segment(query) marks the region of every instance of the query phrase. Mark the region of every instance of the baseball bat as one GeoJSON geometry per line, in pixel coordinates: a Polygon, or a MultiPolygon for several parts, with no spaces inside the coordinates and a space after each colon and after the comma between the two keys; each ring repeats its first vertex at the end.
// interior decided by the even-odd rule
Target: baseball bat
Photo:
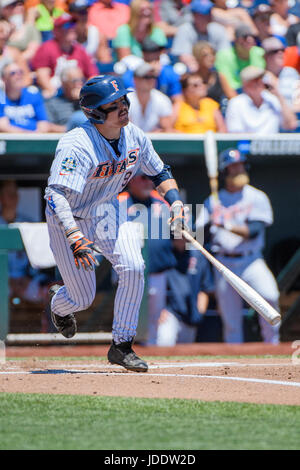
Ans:
{"type": "Polygon", "coordinates": [[[216,140],[212,131],[206,131],[204,139],[204,154],[207,171],[212,196],[215,202],[219,201],[218,200],[218,156],[216,140]]]}
{"type": "Polygon", "coordinates": [[[188,241],[206,257],[211,263],[223,276],[230,285],[238,292],[240,296],[260,314],[266,321],[272,325],[276,325],[280,322],[281,318],[280,314],[257,292],[243,280],[240,278],[226,267],[212,255],[197,241],[196,241],[188,231],[182,229],[182,233],[186,240],[188,241]]]}

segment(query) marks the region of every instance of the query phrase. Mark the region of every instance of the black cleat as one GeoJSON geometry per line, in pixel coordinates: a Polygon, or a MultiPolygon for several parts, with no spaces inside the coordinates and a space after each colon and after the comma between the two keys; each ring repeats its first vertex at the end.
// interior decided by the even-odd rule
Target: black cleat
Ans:
{"type": "Polygon", "coordinates": [[[56,314],[51,310],[51,301],[53,297],[60,288],[61,286],[55,283],[49,290],[50,301],[48,306],[50,313],[52,321],[58,332],[62,334],[65,338],[71,338],[75,335],[77,331],[77,327],[75,317],[72,313],[62,317],[56,314]]]}
{"type": "Polygon", "coordinates": [[[112,364],[117,364],[122,366],[128,370],[139,372],[148,372],[148,366],[146,362],[139,358],[136,354],[132,349],[132,342],[129,341],[117,344],[113,341],[111,346],[108,352],[108,361],[112,364]]]}

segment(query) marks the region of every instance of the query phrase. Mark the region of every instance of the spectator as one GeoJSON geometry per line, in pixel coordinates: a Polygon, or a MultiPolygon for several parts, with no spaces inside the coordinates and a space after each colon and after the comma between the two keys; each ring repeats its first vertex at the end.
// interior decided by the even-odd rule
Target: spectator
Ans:
{"type": "Polygon", "coordinates": [[[243,93],[229,101],[226,113],[226,122],[228,131],[238,133],[238,132],[253,133],[264,135],[278,133],[281,128],[287,130],[294,130],[297,126],[297,121],[295,115],[288,105],[276,86],[269,85],[267,90],[263,78],[265,74],[265,70],[252,66],[244,68],[241,74],[243,85],[243,93]]]}
{"type": "Polygon", "coordinates": [[[55,19],[59,17],[64,14],[64,10],[58,6],[56,4],[55,0],[41,0],[37,5],[33,6],[28,9],[27,17],[29,22],[35,25],[37,29],[41,34],[43,42],[53,38],[53,33],[54,23],[55,19]]]}
{"type": "MultiPolygon", "coordinates": [[[[271,272],[264,261],[262,252],[264,248],[265,228],[273,224],[273,216],[271,204],[266,194],[249,184],[249,177],[245,166],[246,160],[245,156],[235,149],[226,149],[219,155],[219,173],[223,182],[223,186],[218,193],[218,205],[211,196],[204,201],[203,220],[207,231],[210,235],[209,243],[211,251],[218,260],[253,288],[277,310],[279,309],[278,305],[279,295],[277,284],[271,272]]],[[[230,286],[222,275],[214,267],[215,289],[216,298],[223,324],[223,331],[224,341],[228,343],[240,343],[244,341],[243,330],[243,301],[239,294],[230,286]]],[[[263,341],[275,344],[279,342],[279,325],[272,326],[259,315],[259,320],[263,341]]]]}
{"type": "Polygon", "coordinates": [[[173,346],[177,343],[191,343],[195,342],[198,328],[201,324],[209,303],[209,293],[213,291],[213,283],[212,272],[208,261],[196,250],[185,251],[185,241],[179,239],[173,241],[174,247],[174,251],[177,261],[176,267],[166,272],[167,284],[167,304],[160,317],[157,335],[157,346],[173,346]]]}
{"type": "Polygon", "coordinates": [[[270,19],[271,33],[274,35],[284,38],[290,25],[297,23],[298,19],[295,15],[289,13],[289,0],[270,0],[270,4],[272,8],[273,12],[270,19]]]}
{"type": "Polygon", "coordinates": [[[234,32],[235,28],[241,24],[247,24],[251,30],[253,35],[257,35],[258,32],[253,20],[249,14],[245,9],[238,6],[234,7],[229,7],[227,0],[213,0],[214,6],[212,10],[212,17],[214,21],[223,25],[226,29],[227,35],[231,41],[234,39],[234,32]]]}
{"type": "Polygon", "coordinates": [[[155,71],[151,65],[144,63],[137,67],[134,73],[135,91],[129,95],[130,104],[129,113],[129,117],[131,121],[145,132],[156,132],[160,131],[165,132],[172,132],[172,102],[168,97],[156,89],[155,88],[156,78],[155,71]]]}
{"type": "Polygon", "coordinates": [[[230,86],[225,76],[217,71],[214,66],[216,53],[213,47],[207,41],[200,41],[193,46],[193,54],[197,62],[198,66],[197,72],[201,77],[207,88],[207,96],[217,102],[221,106],[222,114],[226,107],[227,100],[237,95],[235,90],[230,86]]]}
{"type": "Polygon", "coordinates": [[[31,22],[26,19],[24,4],[24,2],[19,0],[2,0],[1,16],[4,19],[10,24],[12,28],[7,45],[12,48],[21,53],[22,57],[25,62],[31,59],[35,52],[41,42],[41,34],[31,22]]]}
{"type": "Polygon", "coordinates": [[[202,134],[209,130],[216,132],[226,132],[226,127],[220,109],[220,105],[215,101],[207,97],[207,87],[204,83],[202,78],[196,73],[184,75],[181,80],[183,100],[179,105],[177,117],[174,126],[175,130],[179,132],[187,133],[202,134]]]}
{"type": "Polygon", "coordinates": [[[166,293],[167,275],[168,271],[176,266],[176,259],[174,255],[170,238],[166,232],[167,226],[167,220],[169,216],[169,207],[154,189],[153,183],[149,177],[140,173],[131,179],[128,185],[128,191],[119,195],[120,204],[126,204],[126,208],[130,221],[142,221],[145,229],[146,245],[147,255],[146,262],[148,277],[147,276],[148,298],[148,335],[146,343],[152,345],[157,343],[157,334],[158,322],[161,312],[166,305],[166,293]]]}
{"type": "Polygon", "coordinates": [[[180,0],[161,0],[159,3],[159,12],[161,22],[157,23],[162,27],[168,37],[174,37],[177,32],[179,26],[185,23],[192,23],[192,15],[189,7],[188,2],[180,0]]]}
{"type": "Polygon", "coordinates": [[[278,38],[274,37],[269,37],[265,39],[262,43],[262,47],[265,52],[266,70],[269,76],[271,75],[278,78],[283,68],[284,64],[284,54],[285,49],[283,43],[278,38]]]}
{"type": "Polygon", "coordinates": [[[37,82],[40,87],[45,98],[49,98],[55,94],[60,85],[59,76],[67,61],[73,60],[82,71],[86,79],[99,73],[98,69],[93,60],[86,52],[82,46],[76,40],[77,36],[75,27],[76,25],[72,18],[69,14],[65,14],[55,20],[54,27],[54,38],[42,44],[37,51],[32,61],[32,67],[36,72],[37,82]]]}
{"type": "MultiPolygon", "coordinates": [[[[46,301],[48,288],[47,283],[48,279],[45,273],[31,267],[25,251],[10,251],[8,255],[8,265],[9,275],[10,297],[33,302],[46,301]]],[[[18,187],[14,180],[5,180],[0,182],[0,226],[6,225],[17,222],[31,222],[27,217],[20,213],[18,209],[19,197],[18,187]]]]}
{"type": "Polygon", "coordinates": [[[257,35],[256,37],[257,45],[261,45],[261,42],[265,39],[271,36],[271,31],[270,20],[272,13],[271,7],[267,4],[262,3],[257,6],[253,12],[252,18],[257,30],[257,35]]]}
{"type": "Polygon", "coordinates": [[[79,106],[79,96],[80,90],[84,82],[84,77],[81,69],[71,63],[70,66],[66,66],[61,73],[61,80],[62,86],[60,91],[56,96],[52,97],[45,102],[48,117],[51,124],[51,132],[65,132],[67,129],[67,125],[75,111],[81,111],[81,122],[85,122],[86,118],[79,106]]]}
{"type": "Polygon", "coordinates": [[[239,25],[235,31],[235,39],[232,47],[228,49],[217,52],[215,65],[218,71],[226,77],[231,87],[238,91],[239,91],[242,85],[240,74],[243,69],[248,66],[251,65],[261,68],[265,68],[264,51],[262,48],[255,45],[255,38],[250,28],[246,25],[239,25]]]}
{"type": "Polygon", "coordinates": [[[295,68],[299,74],[300,72],[300,31],[297,35],[296,41],[296,45],[285,48],[284,66],[289,67],[295,68]]]}
{"type": "Polygon", "coordinates": [[[129,6],[124,4],[117,1],[109,0],[96,0],[92,5],[89,11],[88,16],[88,20],[89,24],[96,26],[100,34],[104,36],[106,39],[111,40],[115,38],[119,27],[120,26],[128,23],[130,15],[130,10],[129,6]]]}
{"type": "Polygon", "coordinates": [[[132,55],[142,57],[142,49],[141,45],[145,38],[149,37],[158,44],[165,47],[167,44],[167,39],[163,31],[154,24],[153,5],[146,0],[132,0],[130,7],[130,16],[129,23],[121,25],[117,30],[117,34],[113,42],[113,46],[116,51],[118,60],[119,60],[132,55]]]}
{"type": "MultiPolygon", "coordinates": [[[[149,38],[147,38],[142,42],[143,61],[151,65],[155,72],[157,78],[156,83],[156,89],[167,95],[172,101],[174,103],[178,102],[181,98],[181,92],[180,77],[174,70],[173,66],[170,64],[164,64],[162,58],[163,47],[158,45],[156,42],[149,38]]],[[[128,68],[122,78],[125,84],[126,88],[134,87],[134,71],[129,69],[128,68]]]]}
{"type": "Polygon", "coordinates": [[[298,17],[298,21],[295,23],[289,26],[289,27],[286,34],[285,39],[288,47],[293,46],[294,46],[297,44],[296,37],[297,39],[297,35],[300,31],[300,24],[299,15],[298,17]]]}
{"type": "Polygon", "coordinates": [[[2,70],[2,78],[5,88],[5,92],[1,98],[0,107],[0,132],[12,133],[17,132],[34,132],[43,133],[49,131],[49,125],[43,99],[37,88],[33,86],[27,87],[24,86],[24,72],[14,61],[4,66],[2,70]]]}
{"type": "Polygon", "coordinates": [[[225,28],[221,25],[212,20],[212,16],[211,12],[214,4],[207,0],[193,0],[191,4],[191,9],[193,16],[192,23],[185,23],[180,26],[174,38],[171,50],[172,56],[178,56],[180,61],[187,65],[188,69],[192,72],[197,70],[197,64],[193,55],[192,50],[195,43],[201,40],[209,41],[216,51],[230,47],[230,42],[227,36],[225,28]]]}
{"type": "Polygon", "coordinates": [[[107,40],[103,34],[101,34],[96,26],[92,24],[88,24],[88,12],[91,4],[89,0],[75,0],[69,4],[69,11],[76,23],[77,42],[82,45],[87,53],[92,57],[101,62],[111,62],[112,59],[110,49],[107,40]]]}
{"type": "Polygon", "coordinates": [[[26,85],[32,84],[32,79],[29,68],[26,62],[22,56],[21,52],[14,47],[9,46],[8,43],[10,37],[12,33],[12,29],[10,24],[5,20],[0,20],[0,70],[8,62],[15,61],[22,69],[24,73],[24,78],[26,85]]]}

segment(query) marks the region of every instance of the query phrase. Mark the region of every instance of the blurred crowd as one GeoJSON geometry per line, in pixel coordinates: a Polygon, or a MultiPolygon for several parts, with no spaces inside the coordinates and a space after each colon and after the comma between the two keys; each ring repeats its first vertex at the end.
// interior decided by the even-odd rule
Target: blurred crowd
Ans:
{"type": "Polygon", "coordinates": [[[134,90],[130,95],[130,120],[147,132],[177,132],[202,134],[209,130],[216,132],[250,132],[257,133],[298,132],[300,128],[300,2],[293,0],[74,0],[0,0],[0,76],[1,80],[0,119],[0,132],[64,132],[78,126],[86,119],[79,107],[79,91],[85,80],[97,74],[114,74],[122,76],[127,87],[134,90]]]}

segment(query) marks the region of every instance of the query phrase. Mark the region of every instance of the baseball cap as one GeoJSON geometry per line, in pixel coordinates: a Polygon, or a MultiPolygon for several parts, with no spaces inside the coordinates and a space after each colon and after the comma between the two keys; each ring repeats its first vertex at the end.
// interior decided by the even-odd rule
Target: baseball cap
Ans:
{"type": "Polygon", "coordinates": [[[267,4],[261,3],[254,9],[252,16],[254,18],[261,16],[271,16],[272,12],[272,8],[267,4]]]}
{"type": "Polygon", "coordinates": [[[160,51],[165,48],[164,47],[160,45],[153,40],[149,37],[146,37],[144,41],[142,42],[141,47],[142,51],[145,52],[155,52],[160,51]]]}
{"type": "Polygon", "coordinates": [[[134,74],[135,77],[142,78],[144,77],[153,75],[154,77],[154,70],[152,66],[150,64],[146,63],[142,63],[135,69],[134,74]]]}
{"type": "Polygon", "coordinates": [[[284,46],[281,40],[275,37],[270,37],[263,40],[261,45],[262,47],[265,51],[267,53],[274,51],[280,50],[284,50],[284,46]]]}
{"type": "MultiPolygon", "coordinates": [[[[4,8],[14,3],[16,3],[17,0],[1,0],[0,3],[0,8],[4,8]]],[[[24,0],[19,0],[22,1],[24,0]]]]}
{"type": "Polygon", "coordinates": [[[54,24],[54,28],[61,28],[68,29],[75,26],[75,22],[73,18],[70,14],[66,13],[64,13],[59,17],[55,19],[54,24]]]}
{"type": "Polygon", "coordinates": [[[235,29],[235,37],[236,39],[242,37],[250,36],[254,36],[252,29],[246,24],[239,24],[235,29]]]}
{"type": "Polygon", "coordinates": [[[262,77],[264,76],[265,72],[265,70],[255,66],[254,66],[251,65],[246,67],[241,71],[240,76],[242,82],[246,82],[257,79],[257,78],[262,77]]]}
{"type": "Polygon", "coordinates": [[[76,12],[88,9],[91,5],[92,4],[90,0],[75,0],[70,3],[68,7],[70,12],[76,12]]]}
{"type": "Polygon", "coordinates": [[[192,0],[191,4],[190,5],[190,9],[192,13],[196,13],[204,15],[209,15],[213,7],[213,3],[209,0],[192,0]]]}

